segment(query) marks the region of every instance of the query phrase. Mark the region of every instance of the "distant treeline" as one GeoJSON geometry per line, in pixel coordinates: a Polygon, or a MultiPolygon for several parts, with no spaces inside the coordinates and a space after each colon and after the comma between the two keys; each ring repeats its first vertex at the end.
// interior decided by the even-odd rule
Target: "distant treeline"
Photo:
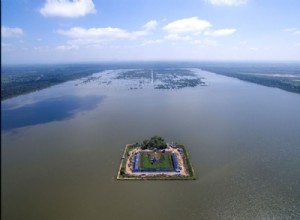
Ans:
{"type": "Polygon", "coordinates": [[[291,92],[300,93],[300,63],[294,63],[290,64],[286,63],[281,63],[277,64],[271,63],[240,63],[228,64],[224,63],[222,64],[208,64],[200,65],[201,69],[223,75],[238,78],[238,79],[258,84],[270,87],[274,87],[282,89],[291,92]]]}
{"type": "Polygon", "coordinates": [[[103,70],[102,66],[96,65],[87,65],[79,64],[77,65],[30,65],[8,66],[2,67],[1,72],[1,100],[7,99],[12,97],[31,92],[43,89],[57,84],[87,76],[96,72],[103,70]]]}
{"type": "MultiPolygon", "coordinates": [[[[276,87],[291,92],[300,93],[300,63],[264,63],[220,62],[117,62],[108,62],[104,63],[73,64],[25,65],[1,66],[1,100],[42,89],[61,83],[90,75],[94,73],[108,69],[147,69],[182,68],[198,68],[219,74],[237,78],[243,80],[271,87],[276,87]],[[282,74],[277,77],[274,74],[282,74]],[[289,77],[292,75],[296,77],[289,77]]],[[[177,81],[178,87],[187,85],[191,86],[201,84],[202,80],[193,80],[187,81],[177,81]]],[[[181,73],[189,74],[181,71],[181,73]]],[[[150,77],[149,73],[146,77],[150,77]]]]}
{"type": "Polygon", "coordinates": [[[68,81],[88,76],[94,73],[108,69],[115,69],[146,68],[148,69],[156,67],[169,67],[173,65],[179,65],[174,63],[172,64],[164,62],[103,62],[101,63],[71,64],[58,64],[24,65],[7,65],[1,66],[1,100],[3,100],[27,93],[39,90],[68,81]]]}

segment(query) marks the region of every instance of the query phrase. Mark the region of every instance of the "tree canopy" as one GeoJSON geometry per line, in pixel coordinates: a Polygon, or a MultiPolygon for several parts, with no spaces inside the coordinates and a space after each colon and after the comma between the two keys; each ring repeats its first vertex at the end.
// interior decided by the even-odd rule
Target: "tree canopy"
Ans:
{"type": "Polygon", "coordinates": [[[158,136],[154,136],[150,138],[150,140],[148,139],[144,140],[141,146],[142,149],[151,149],[155,148],[160,149],[164,149],[168,146],[167,145],[165,141],[162,137],[158,136]]]}

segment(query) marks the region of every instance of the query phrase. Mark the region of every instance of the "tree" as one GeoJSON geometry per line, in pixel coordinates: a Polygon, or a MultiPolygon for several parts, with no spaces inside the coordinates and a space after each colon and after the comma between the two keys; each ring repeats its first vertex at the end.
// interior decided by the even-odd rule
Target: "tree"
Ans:
{"type": "Polygon", "coordinates": [[[155,148],[160,149],[165,149],[167,145],[166,144],[165,140],[162,137],[158,136],[154,136],[150,138],[150,140],[147,139],[143,141],[142,148],[143,149],[151,149],[155,148]]]}
{"type": "Polygon", "coordinates": [[[123,176],[125,175],[125,168],[123,166],[120,171],[120,175],[123,176]]]}
{"type": "Polygon", "coordinates": [[[142,149],[147,149],[148,148],[149,140],[147,139],[145,140],[144,140],[141,146],[142,149]]]}

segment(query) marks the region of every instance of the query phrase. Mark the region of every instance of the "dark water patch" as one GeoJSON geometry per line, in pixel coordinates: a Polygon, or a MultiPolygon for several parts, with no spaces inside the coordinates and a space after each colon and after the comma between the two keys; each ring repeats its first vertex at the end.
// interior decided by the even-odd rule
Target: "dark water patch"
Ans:
{"type": "Polygon", "coordinates": [[[12,109],[7,108],[5,104],[1,106],[2,112],[2,118],[1,129],[5,131],[18,128],[35,125],[47,123],[55,121],[59,121],[66,120],[71,118],[77,113],[81,111],[86,111],[94,109],[105,98],[102,96],[93,96],[79,97],[69,95],[71,96],[66,96],[44,100],[39,102],[12,109]]]}

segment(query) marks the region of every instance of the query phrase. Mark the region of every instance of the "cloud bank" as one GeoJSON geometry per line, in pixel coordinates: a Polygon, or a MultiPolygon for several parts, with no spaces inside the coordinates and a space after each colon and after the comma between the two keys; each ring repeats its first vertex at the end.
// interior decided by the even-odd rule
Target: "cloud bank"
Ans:
{"type": "Polygon", "coordinates": [[[143,27],[145,30],[154,30],[156,27],[158,23],[156,20],[150,20],[150,21],[146,23],[143,27]]]}
{"type": "Polygon", "coordinates": [[[95,5],[94,4],[92,0],[46,0],[46,2],[44,6],[40,10],[40,12],[43,16],[48,17],[54,16],[63,17],[77,17],[84,16],[90,13],[96,13],[95,5]]]}
{"type": "Polygon", "coordinates": [[[167,32],[167,34],[164,38],[165,40],[178,41],[178,40],[185,41],[191,41],[195,40],[199,45],[199,38],[202,35],[209,37],[217,37],[228,36],[234,34],[236,31],[236,29],[227,29],[211,30],[212,25],[211,24],[211,23],[205,20],[202,20],[197,17],[192,17],[190,18],[185,18],[177,20],[174,21],[170,23],[163,27],[163,30],[167,32]]]}
{"type": "MultiPolygon", "coordinates": [[[[157,21],[151,20],[142,26],[142,29],[135,31],[131,31],[120,28],[114,27],[95,27],[91,28],[77,27],[73,27],[69,29],[61,30],[57,30],[56,32],[69,38],[66,45],[61,45],[55,48],[58,50],[67,50],[78,49],[80,45],[88,45],[97,46],[107,44],[108,42],[120,40],[136,40],[149,35],[153,29],[155,29],[157,25],[157,21]]],[[[145,40],[145,45],[148,44],[158,43],[161,41],[159,40],[155,42],[148,41],[147,43],[145,40]]]]}

